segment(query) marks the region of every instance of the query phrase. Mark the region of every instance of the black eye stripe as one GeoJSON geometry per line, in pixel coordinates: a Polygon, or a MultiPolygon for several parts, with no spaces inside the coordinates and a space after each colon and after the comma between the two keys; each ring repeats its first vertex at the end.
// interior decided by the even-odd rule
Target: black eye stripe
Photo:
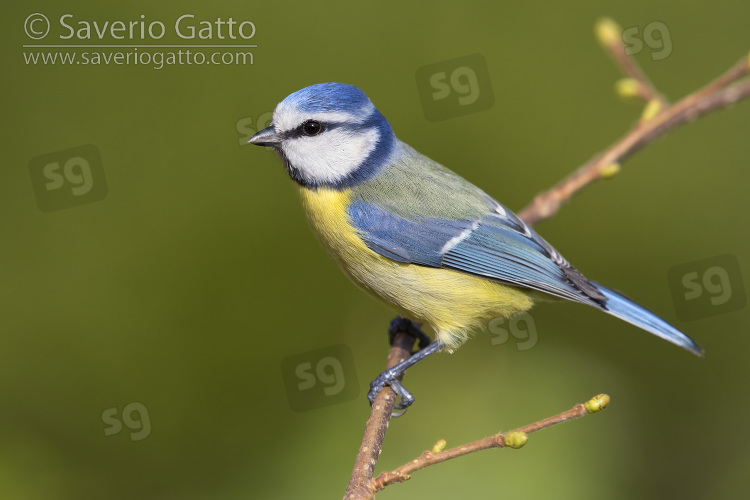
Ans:
{"type": "MultiPolygon", "coordinates": [[[[310,136],[304,132],[304,125],[311,120],[307,120],[293,129],[285,131],[280,134],[283,140],[301,137],[315,137],[315,135],[310,136]]],[[[320,135],[327,131],[339,128],[347,128],[353,130],[357,128],[345,123],[333,123],[320,121],[316,121],[321,124],[321,131],[316,135],[320,135]]]]}

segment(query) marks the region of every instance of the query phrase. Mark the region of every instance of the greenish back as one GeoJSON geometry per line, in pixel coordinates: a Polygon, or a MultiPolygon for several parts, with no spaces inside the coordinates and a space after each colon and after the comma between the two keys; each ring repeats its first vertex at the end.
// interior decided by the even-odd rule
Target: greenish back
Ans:
{"type": "Polygon", "coordinates": [[[406,144],[397,140],[395,157],[399,159],[383,169],[373,178],[352,187],[352,197],[370,203],[374,203],[407,220],[413,220],[418,217],[449,219],[479,219],[491,210],[490,197],[477,187],[445,167],[421,154],[406,144]]]}

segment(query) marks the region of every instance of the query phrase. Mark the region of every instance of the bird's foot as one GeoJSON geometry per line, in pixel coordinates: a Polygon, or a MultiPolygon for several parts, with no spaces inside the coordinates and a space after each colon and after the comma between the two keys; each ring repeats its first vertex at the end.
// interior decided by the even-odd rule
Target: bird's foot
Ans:
{"type": "Polygon", "coordinates": [[[368,394],[368,400],[372,406],[376,397],[387,385],[394,391],[399,399],[393,407],[400,412],[398,413],[394,412],[391,416],[396,417],[403,415],[408,407],[412,405],[415,400],[414,396],[404,387],[398,379],[402,373],[398,373],[392,368],[383,372],[370,383],[370,390],[368,394]]]}
{"type": "MultiPolygon", "coordinates": [[[[399,413],[393,413],[394,417],[401,416],[415,401],[414,397],[401,383],[399,379],[407,369],[428,356],[441,350],[445,344],[437,340],[427,344],[420,350],[413,354],[407,359],[384,371],[372,381],[368,395],[368,400],[372,406],[377,395],[383,390],[386,385],[390,386],[399,398],[394,407],[397,410],[404,410],[399,413]]],[[[420,347],[423,345],[421,339],[425,338],[430,339],[410,321],[399,317],[393,321],[389,330],[389,335],[394,336],[397,331],[405,331],[420,339],[420,347]],[[406,321],[409,325],[400,322],[406,321]]]]}

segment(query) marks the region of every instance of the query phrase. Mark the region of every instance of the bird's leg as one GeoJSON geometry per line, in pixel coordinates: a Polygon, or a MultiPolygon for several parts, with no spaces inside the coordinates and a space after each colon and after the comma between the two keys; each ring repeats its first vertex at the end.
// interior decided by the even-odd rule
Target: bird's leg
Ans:
{"type": "Polygon", "coordinates": [[[378,393],[387,385],[400,397],[400,402],[395,405],[395,409],[404,410],[413,404],[415,398],[409,391],[405,389],[398,379],[407,369],[428,356],[443,349],[445,345],[438,340],[436,340],[423,349],[413,354],[407,359],[391,368],[384,371],[376,378],[371,382],[368,397],[371,405],[378,393]]]}
{"type": "MultiPolygon", "coordinates": [[[[388,384],[401,400],[394,407],[399,410],[405,410],[412,405],[415,399],[413,395],[397,380],[407,369],[430,355],[443,349],[445,345],[438,340],[430,342],[428,338],[414,323],[398,316],[391,324],[389,331],[389,336],[392,342],[395,335],[399,330],[412,335],[420,340],[419,345],[421,349],[402,362],[382,372],[370,385],[369,399],[371,406],[376,396],[388,384]]],[[[403,413],[393,415],[398,417],[403,413]]]]}

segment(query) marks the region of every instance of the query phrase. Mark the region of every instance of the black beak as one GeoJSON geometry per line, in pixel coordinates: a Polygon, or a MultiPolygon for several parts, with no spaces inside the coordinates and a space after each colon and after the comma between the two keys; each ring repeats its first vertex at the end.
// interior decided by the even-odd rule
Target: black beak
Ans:
{"type": "Polygon", "coordinates": [[[256,133],[253,137],[249,139],[248,143],[259,146],[266,146],[275,147],[279,145],[281,140],[275,131],[273,125],[272,125],[256,133]]]}

